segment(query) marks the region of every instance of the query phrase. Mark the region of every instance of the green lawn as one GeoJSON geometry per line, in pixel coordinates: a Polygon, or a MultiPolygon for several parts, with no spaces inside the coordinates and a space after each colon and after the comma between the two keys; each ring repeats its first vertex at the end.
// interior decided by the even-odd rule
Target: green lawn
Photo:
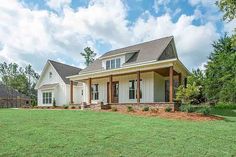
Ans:
{"type": "Polygon", "coordinates": [[[124,115],[117,113],[82,111],[72,111],[68,110],[60,111],[38,110],[24,110],[0,109],[0,156],[81,156],[132,156],[136,157],[153,156],[205,156],[236,156],[236,116],[226,117],[226,120],[219,121],[199,122],[195,122],[176,120],[170,120],[153,117],[143,117],[124,115]]]}

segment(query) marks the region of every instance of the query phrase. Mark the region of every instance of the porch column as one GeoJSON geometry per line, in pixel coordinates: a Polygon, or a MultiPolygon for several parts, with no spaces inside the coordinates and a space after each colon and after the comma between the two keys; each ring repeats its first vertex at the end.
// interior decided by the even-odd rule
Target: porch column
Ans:
{"type": "Polygon", "coordinates": [[[182,75],[183,74],[179,73],[178,77],[179,83],[179,87],[182,83],[182,75]]]}
{"type": "Polygon", "coordinates": [[[140,71],[137,71],[137,104],[141,103],[140,102],[140,71]]]}
{"type": "Polygon", "coordinates": [[[169,69],[169,102],[171,102],[172,104],[173,100],[173,67],[172,65],[169,69]]]}
{"type": "Polygon", "coordinates": [[[91,104],[91,78],[89,78],[88,85],[89,90],[88,88],[89,99],[89,104],[91,104]]]}
{"type": "Polygon", "coordinates": [[[70,104],[73,104],[74,103],[73,98],[73,83],[74,85],[73,81],[70,81],[70,104]]]}
{"type": "Polygon", "coordinates": [[[109,78],[109,104],[113,103],[112,102],[112,75],[110,75],[109,78]]]}

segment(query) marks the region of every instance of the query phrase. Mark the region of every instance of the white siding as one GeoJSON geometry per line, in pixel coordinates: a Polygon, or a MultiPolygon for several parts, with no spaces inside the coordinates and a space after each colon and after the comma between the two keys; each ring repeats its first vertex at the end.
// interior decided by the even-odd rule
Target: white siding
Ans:
{"type": "MultiPolygon", "coordinates": [[[[42,102],[42,92],[45,91],[51,91],[53,96],[51,97],[54,98],[55,98],[57,107],[58,106],[61,106],[65,104],[69,104],[70,102],[70,85],[64,83],[64,82],[56,71],[52,66],[51,64],[47,63],[45,71],[41,74],[40,82],[39,82],[38,86],[40,87],[43,85],[49,84],[53,84],[58,83],[57,87],[56,88],[48,89],[38,89],[38,105],[41,106],[45,106],[42,102]],[[50,71],[52,73],[52,77],[50,79],[49,76],[50,71]]],[[[81,94],[82,87],[74,86],[74,98],[75,98],[74,102],[77,103],[81,102],[82,99],[81,94]]],[[[52,106],[52,104],[47,104],[47,106],[52,106]]]]}
{"type": "MultiPolygon", "coordinates": [[[[128,75],[113,77],[113,81],[119,81],[119,103],[135,103],[138,101],[135,99],[129,99],[129,80],[135,80],[137,79],[137,75],[135,74],[131,74],[133,75],[128,75]]],[[[141,74],[140,78],[142,79],[142,96],[141,102],[153,102],[154,98],[154,93],[153,95],[154,88],[153,77],[154,79],[154,74],[153,72],[150,72],[141,74]]],[[[101,79],[92,79],[92,84],[98,84],[99,92],[99,100],[95,101],[96,100],[92,100],[92,103],[96,103],[100,101],[102,101],[105,103],[107,103],[107,82],[109,81],[108,78],[105,78],[101,79]]],[[[88,81],[86,81],[86,83],[84,91],[84,101],[88,103],[88,81]]]]}
{"type": "Polygon", "coordinates": [[[154,73],[154,102],[165,102],[165,78],[162,76],[156,73],[154,73]]]}

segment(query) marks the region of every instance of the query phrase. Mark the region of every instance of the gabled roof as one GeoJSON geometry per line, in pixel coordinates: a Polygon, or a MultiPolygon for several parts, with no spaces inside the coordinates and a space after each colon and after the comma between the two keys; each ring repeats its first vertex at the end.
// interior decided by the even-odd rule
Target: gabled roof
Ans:
{"type": "Polygon", "coordinates": [[[65,77],[69,76],[74,75],[80,74],[78,73],[82,70],[81,69],[73,66],[68,65],[58,62],[52,60],[48,60],[55,69],[59,75],[66,84],[69,84],[70,82],[68,78],[65,77]]]}
{"type": "Polygon", "coordinates": [[[0,85],[0,98],[15,98],[19,97],[27,99],[29,99],[31,98],[25,95],[10,87],[5,86],[7,85],[1,84],[0,85]]]}
{"type": "Polygon", "coordinates": [[[106,53],[96,60],[89,66],[81,71],[80,74],[85,73],[97,71],[101,70],[105,70],[102,67],[102,59],[113,57],[121,55],[131,54],[131,52],[133,56],[128,59],[125,63],[126,65],[129,64],[139,63],[151,61],[156,61],[165,59],[178,58],[177,54],[176,53],[174,42],[174,37],[172,36],[168,36],[170,37],[166,37],[155,40],[150,41],[134,45],[110,51],[106,53]],[[169,47],[174,50],[171,52],[175,52],[171,55],[167,53],[165,53],[165,50],[169,47]],[[165,54],[165,58],[161,57],[164,52],[165,54]]]}

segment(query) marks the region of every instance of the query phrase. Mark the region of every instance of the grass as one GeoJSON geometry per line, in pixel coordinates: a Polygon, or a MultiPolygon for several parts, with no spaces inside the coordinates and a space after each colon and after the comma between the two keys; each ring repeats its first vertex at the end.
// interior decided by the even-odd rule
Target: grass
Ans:
{"type": "Polygon", "coordinates": [[[138,157],[149,156],[223,156],[236,156],[236,117],[226,117],[226,120],[219,121],[197,122],[163,119],[155,117],[142,117],[127,115],[123,115],[119,113],[109,112],[76,111],[68,110],[59,111],[39,110],[24,110],[0,109],[0,156],[55,156],[134,156],[138,157]]]}

